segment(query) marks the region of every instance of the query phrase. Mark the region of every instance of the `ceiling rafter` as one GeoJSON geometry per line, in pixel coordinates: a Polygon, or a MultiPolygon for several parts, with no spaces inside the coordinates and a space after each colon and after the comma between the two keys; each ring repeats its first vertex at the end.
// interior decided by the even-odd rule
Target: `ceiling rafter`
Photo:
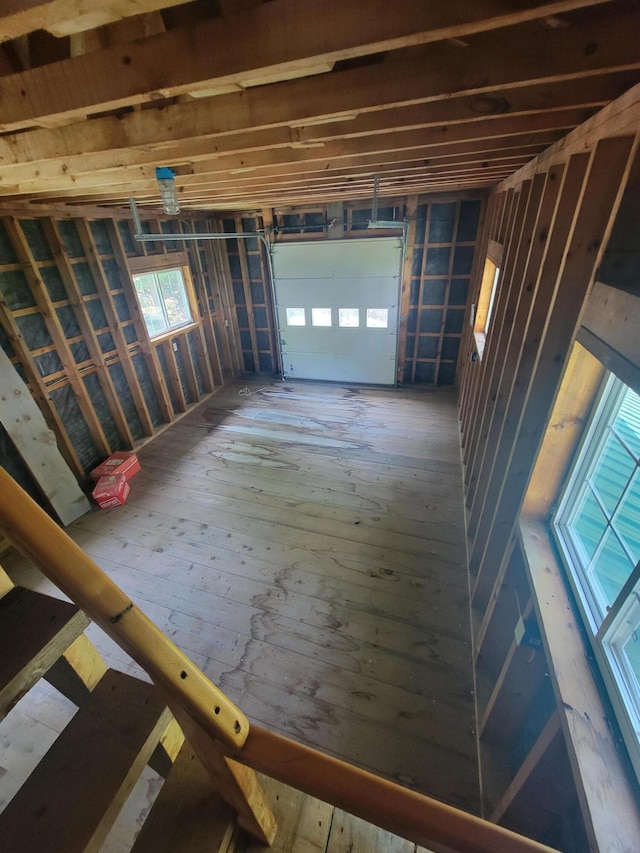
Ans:
{"type": "Polygon", "coordinates": [[[6,7],[2,18],[2,28],[0,32],[0,41],[14,39],[39,29],[43,29],[55,36],[61,37],[85,31],[134,16],[189,2],[191,0],[110,0],[109,4],[101,0],[21,0],[2,4],[6,7]]]}
{"type": "Polygon", "coordinates": [[[640,81],[640,12],[632,0],[490,0],[419,3],[409,0],[272,0],[265,2],[180,5],[173,0],[109,0],[8,0],[0,14],[0,34],[12,27],[47,27],[61,34],[92,26],[95,14],[110,15],[107,29],[84,32],[72,45],[87,52],[60,60],[61,49],[39,56],[40,66],[13,73],[8,65],[0,67],[0,202],[29,206],[67,204],[81,210],[97,204],[121,207],[132,192],[142,207],[160,208],[154,167],[165,164],[175,169],[183,209],[243,209],[247,207],[370,197],[374,174],[382,175],[385,195],[488,187],[512,173],[640,81]],[[145,26],[150,14],[158,25],[145,26]]]}
{"type": "Polygon", "coordinates": [[[516,9],[506,0],[448,0],[447,4],[417,3],[413,0],[368,0],[366,14],[362,15],[362,4],[349,0],[278,0],[251,8],[242,15],[241,27],[235,16],[213,18],[155,35],[137,42],[118,45],[0,78],[0,131],[10,131],[32,126],[37,119],[66,119],[155,99],[201,91],[220,91],[230,86],[245,87],[311,68],[331,68],[334,63],[358,57],[482,33],[600,3],[607,0],[564,0],[519,3],[516,9]],[[167,61],[173,56],[181,56],[180,62],[167,61]]]}

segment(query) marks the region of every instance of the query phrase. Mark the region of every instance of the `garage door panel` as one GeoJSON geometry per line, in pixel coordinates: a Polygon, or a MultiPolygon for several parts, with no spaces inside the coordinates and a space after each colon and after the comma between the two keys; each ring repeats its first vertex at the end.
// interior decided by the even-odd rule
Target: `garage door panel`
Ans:
{"type": "Polygon", "coordinates": [[[377,277],[368,279],[340,278],[339,287],[336,287],[337,279],[294,279],[279,281],[277,290],[279,304],[295,307],[305,307],[327,305],[327,297],[332,296],[333,304],[343,307],[353,307],[353,299],[357,300],[355,304],[371,306],[382,299],[386,300],[390,292],[397,293],[398,275],[386,277],[377,277]]]}
{"type": "Polygon", "coordinates": [[[380,238],[345,242],[290,244],[276,247],[274,254],[274,277],[281,349],[284,375],[302,378],[386,384],[395,384],[401,243],[398,239],[380,238]],[[340,309],[358,309],[357,324],[353,311],[340,313],[340,309]],[[291,309],[291,323],[288,322],[287,308],[291,309]],[[324,256],[326,267],[321,266],[324,256]]]}
{"type": "MultiPolygon", "coordinates": [[[[305,336],[283,332],[280,339],[283,353],[329,354],[344,356],[352,356],[358,358],[379,356],[381,349],[386,342],[382,342],[382,334],[386,334],[386,330],[379,330],[379,335],[372,334],[366,337],[354,335],[352,329],[345,328],[341,330],[342,334],[330,336],[323,334],[310,334],[305,336]]],[[[385,357],[395,358],[395,342],[390,348],[392,352],[386,352],[385,357]]],[[[391,335],[395,338],[395,330],[391,335]]]]}
{"type": "Polygon", "coordinates": [[[282,280],[296,278],[327,278],[397,276],[402,252],[402,242],[394,238],[375,239],[369,238],[361,240],[343,240],[319,243],[282,244],[274,246],[273,253],[274,264],[277,268],[277,278],[282,280]]]}
{"type": "MultiPolygon", "coordinates": [[[[344,360],[332,354],[314,354],[296,353],[294,357],[289,358],[285,366],[287,375],[293,378],[301,378],[317,380],[353,382],[349,366],[345,364],[344,360]]],[[[361,367],[359,382],[369,384],[394,384],[395,378],[395,359],[373,357],[370,361],[361,367]]]]}

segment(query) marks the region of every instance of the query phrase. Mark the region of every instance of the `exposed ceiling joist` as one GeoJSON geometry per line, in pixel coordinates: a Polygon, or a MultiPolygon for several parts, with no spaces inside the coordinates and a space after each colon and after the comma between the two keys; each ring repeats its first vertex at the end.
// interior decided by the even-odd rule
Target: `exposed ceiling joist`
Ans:
{"type": "Polygon", "coordinates": [[[159,207],[155,165],[174,167],[183,208],[234,209],[269,204],[328,201],[371,196],[374,174],[383,175],[382,195],[487,187],[508,175],[640,81],[640,13],[634,0],[490,0],[417,3],[413,0],[282,0],[185,4],[166,0],[110,0],[7,0],[0,12],[0,39],[25,27],[24,39],[0,45],[0,200],[29,204],[122,205],[133,191],[141,204],[159,207]],[[70,50],[54,41],[36,56],[24,47],[41,44],[37,26],[63,35],[94,24],[93,14],[107,15],[109,27],[86,31],[70,50]],[[19,72],[21,56],[35,66],[19,72]]]}
{"type": "Polygon", "coordinates": [[[126,18],[189,2],[191,0],[111,0],[107,3],[102,0],[6,0],[3,4],[0,41],[14,39],[39,29],[43,29],[55,36],[61,37],[93,29],[126,18]]]}
{"type": "Polygon", "coordinates": [[[156,99],[205,90],[216,91],[235,84],[245,87],[304,69],[379,53],[491,31],[597,3],[604,0],[557,0],[551,3],[521,2],[516,9],[506,0],[448,0],[447,4],[417,3],[413,0],[368,0],[366,14],[361,3],[350,0],[280,0],[254,7],[243,14],[241,23],[235,16],[210,19],[153,36],[142,41],[115,46],[29,70],[0,79],[0,130],[7,131],[29,127],[42,118],[66,119],[156,99]],[[168,59],[180,56],[179,63],[168,59]]]}

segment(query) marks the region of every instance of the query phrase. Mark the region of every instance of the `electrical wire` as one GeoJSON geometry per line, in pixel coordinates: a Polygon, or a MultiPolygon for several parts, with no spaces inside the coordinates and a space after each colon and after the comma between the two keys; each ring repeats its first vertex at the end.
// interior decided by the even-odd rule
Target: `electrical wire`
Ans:
{"type": "Polygon", "coordinates": [[[250,388],[246,387],[243,388],[238,391],[239,396],[246,397],[248,398],[263,391],[267,390],[268,385],[261,388],[253,391],[250,388]]]}

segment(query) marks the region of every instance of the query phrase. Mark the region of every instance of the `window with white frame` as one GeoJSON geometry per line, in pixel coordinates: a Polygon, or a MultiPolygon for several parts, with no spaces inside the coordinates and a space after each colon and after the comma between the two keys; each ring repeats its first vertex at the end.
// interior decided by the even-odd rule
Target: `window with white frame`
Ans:
{"type": "Polygon", "coordinates": [[[610,373],[605,382],[553,519],[552,528],[566,562],[569,577],[590,634],[590,639],[636,770],[640,774],[640,396],[610,373]]]}
{"type": "Polygon", "coordinates": [[[181,266],[154,271],[135,273],[132,277],[135,290],[148,333],[151,338],[157,337],[193,323],[193,311],[188,287],[181,266]]]}

